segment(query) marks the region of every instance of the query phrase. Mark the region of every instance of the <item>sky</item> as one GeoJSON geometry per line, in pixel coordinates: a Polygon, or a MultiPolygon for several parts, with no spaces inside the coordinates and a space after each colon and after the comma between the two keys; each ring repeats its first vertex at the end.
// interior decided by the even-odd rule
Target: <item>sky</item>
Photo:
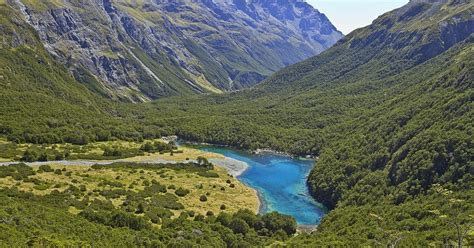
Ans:
{"type": "Polygon", "coordinates": [[[325,14],[338,29],[345,34],[347,34],[356,29],[371,24],[376,18],[384,13],[394,9],[400,7],[409,2],[409,0],[305,0],[321,12],[325,14]]]}

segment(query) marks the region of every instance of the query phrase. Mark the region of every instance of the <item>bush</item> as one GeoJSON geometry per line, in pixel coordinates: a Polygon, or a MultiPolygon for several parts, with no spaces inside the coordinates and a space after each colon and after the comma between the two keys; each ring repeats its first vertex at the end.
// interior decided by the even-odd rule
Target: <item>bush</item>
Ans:
{"type": "Polygon", "coordinates": [[[112,157],[118,157],[122,156],[122,152],[120,150],[116,149],[106,148],[104,151],[103,156],[112,157]]]}
{"type": "Polygon", "coordinates": [[[64,160],[64,155],[62,154],[58,154],[56,155],[55,156],[55,160],[58,161],[64,160]]]}
{"type": "Polygon", "coordinates": [[[229,226],[230,229],[235,233],[243,234],[245,235],[250,229],[249,225],[243,220],[238,218],[234,218],[236,219],[233,219],[229,226]]]}
{"type": "Polygon", "coordinates": [[[262,220],[264,223],[265,227],[269,230],[273,232],[277,232],[278,230],[282,230],[286,232],[286,234],[291,235],[295,233],[296,233],[297,224],[294,218],[290,216],[284,215],[281,214],[276,212],[271,212],[273,213],[264,214],[266,215],[262,216],[262,220]]]}
{"type": "Polygon", "coordinates": [[[208,178],[217,178],[220,176],[217,173],[209,171],[199,171],[201,172],[196,173],[200,176],[208,178]]]}
{"type": "Polygon", "coordinates": [[[87,191],[87,189],[85,185],[80,185],[79,188],[81,192],[83,192],[87,191]]]}
{"type": "Polygon", "coordinates": [[[37,161],[38,156],[36,152],[35,151],[31,151],[27,150],[28,151],[25,151],[21,159],[21,161],[28,162],[32,162],[37,161]]]}
{"type": "Polygon", "coordinates": [[[46,153],[42,153],[38,158],[37,160],[41,162],[43,162],[48,161],[48,157],[46,153]]]}
{"type": "Polygon", "coordinates": [[[221,223],[221,225],[228,227],[232,221],[233,219],[232,215],[231,215],[227,213],[221,212],[216,219],[217,222],[221,223]]]}
{"type": "Polygon", "coordinates": [[[149,228],[149,224],[142,217],[138,217],[128,213],[121,211],[115,211],[110,214],[106,212],[102,211],[95,212],[91,210],[84,210],[79,215],[85,218],[90,221],[95,222],[113,227],[126,227],[135,230],[140,230],[149,228]]]}
{"type": "Polygon", "coordinates": [[[146,142],[146,143],[142,145],[140,149],[143,151],[147,152],[151,152],[154,151],[154,148],[151,142],[146,142]]]}
{"type": "Polygon", "coordinates": [[[184,209],[184,206],[180,203],[178,201],[178,197],[172,194],[168,193],[164,194],[166,195],[156,195],[152,196],[150,205],[152,206],[161,207],[174,210],[179,210],[184,209]]]}
{"type": "Polygon", "coordinates": [[[50,165],[41,165],[38,170],[42,172],[53,172],[53,170],[50,165]]]}
{"type": "Polygon", "coordinates": [[[200,201],[202,202],[206,202],[208,200],[206,196],[205,195],[201,195],[203,196],[200,196],[200,201]]]}
{"type": "Polygon", "coordinates": [[[199,214],[195,216],[194,220],[197,221],[204,221],[205,218],[206,217],[200,214],[199,214]]]}
{"type": "Polygon", "coordinates": [[[21,163],[22,164],[16,164],[5,166],[0,166],[0,178],[4,178],[10,176],[17,178],[22,178],[24,179],[31,175],[35,175],[35,173],[33,169],[29,166],[25,164],[21,163]]]}
{"type": "Polygon", "coordinates": [[[178,196],[183,197],[190,193],[190,191],[186,189],[180,187],[180,189],[179,187],[176,191],[175,189],[175,194],[178,196]]]}

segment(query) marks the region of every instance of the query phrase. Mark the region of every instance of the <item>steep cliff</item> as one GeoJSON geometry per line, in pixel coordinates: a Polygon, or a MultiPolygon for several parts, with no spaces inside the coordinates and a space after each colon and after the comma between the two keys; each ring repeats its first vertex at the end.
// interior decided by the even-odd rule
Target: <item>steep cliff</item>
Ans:
{"type": "Polygon", "coordinates": [[[95,91],[110,97],[138,102],[171,95],[181,95],[210,92],[222,92],[242,89],[256,84],[280,68],[300,61],[321,52],[332,45],[342,36],[325,16],[303,1],[276,1],[272,0],[244,1],[201,0],[157,1],[146,0],[138,1],[111,0],[59,1],[35,1],[7,0],[9,4],[24,16],[28,23],[35,28],[47,50],[59,61],[68,67],[76,79],[95,91]]]}

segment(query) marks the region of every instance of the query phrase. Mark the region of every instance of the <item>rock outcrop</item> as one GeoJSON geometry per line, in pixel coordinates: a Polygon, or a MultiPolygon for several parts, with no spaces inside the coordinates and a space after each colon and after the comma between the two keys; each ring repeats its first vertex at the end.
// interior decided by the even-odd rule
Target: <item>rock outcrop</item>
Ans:
{"type": "Polygon", "coordinates": [[[8,0],[9,4],[20,12],[31,26],[35,28],[46,48],[57,60],[67,66],[76,79],[94,91],[113,98],[137,102],[158,98],[162,96],[231,91],[253,86],[278,69],[297,62],[319,53],[331,46],[342,36],[324,15],[302,0],[277,1],[273,0],[255,0],[251,1],[233,0],[158,0],[130,1],[122,0],[46,1],[36,2],[16,0],[8,0]]]}

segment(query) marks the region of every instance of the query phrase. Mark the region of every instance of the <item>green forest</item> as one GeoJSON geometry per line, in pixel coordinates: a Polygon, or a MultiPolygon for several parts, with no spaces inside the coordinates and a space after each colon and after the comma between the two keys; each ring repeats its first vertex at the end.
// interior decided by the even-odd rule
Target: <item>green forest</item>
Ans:
{"type": "MultiPolygon", "coordinates": [[[[141,197],[122,190],[123,197],[131,197],[136,207],[130,212],[97,203],[78,201],[86,194],[77,188],[42,196],[33,195],[14,186],[0,190],[0,240],[15,246],[48,246],[53,247],[119,244],[123,247],[250,247],[279,246],[298,247],[341,246],[407,247],[469,247],[474,245],[474,60],[473,2],[450,0],[437,5],[429,2],[414,3],[381,16],[371,25],[353,32],[322,54],[279,71],[254,88],[231,93],[162,98],[156,101],[137,104],[115,101],[102,96],[76,80],[48,54],[32,28],[0,0],[0,35],[15,38],[4,42],[0,51],[0,135],[9,145],[0,144],[0,154],[9,153],[12,146],[28,143],[36,145],[66,144],[82,146],[96,142],[117,140],[140,142],[175,134],[182,140],[230,146],[244,150],[267,148],[297,156],[313,156],[317,160],[307,180],[312,196],[331,210],[313,233],[297,233],[295,219],[276,213],[257,215],[245,210],[234,213],[210,213],[206,216],[184,213],[177,218],[166,218],[167,209],[144,204],[138,207],[141,197]],[[163,215],[159,228],[147,215],[149,210],[163,215]],[[67,212],[68,206],[75,206],[82,211],[78,215],[67,212]]],[[[36,172],[24,166],[1,167],[1,176],[17,178],[19,185],[36,172]]]]}

